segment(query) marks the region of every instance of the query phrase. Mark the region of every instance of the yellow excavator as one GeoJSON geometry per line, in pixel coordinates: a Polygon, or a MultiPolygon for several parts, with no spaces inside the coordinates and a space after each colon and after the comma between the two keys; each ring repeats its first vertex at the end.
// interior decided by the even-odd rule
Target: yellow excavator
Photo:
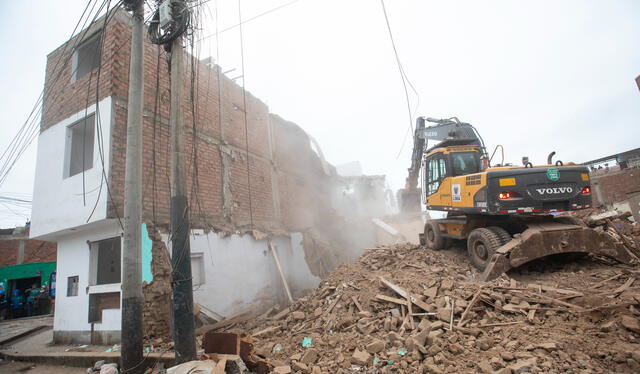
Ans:
{"type": "Polygon", "coordinates": [[[446,219],[427,219],[419,242],[435,250],[445,249],[455,239],[466,240],[470,260],[482,273],[481,280],[490,280],[511,269],[538,258],[561,253],[595,253],[626,263],[632,259],[622,244],[614,242],[608,235],[578,224],[569,217],[556,217],[557,213],[589,208],[591,204],[590,178],[588,168],[584,166],[552,160],[555,152],[550,154],[545,165],[533,165],[525,156],[522,166],[504,165],[504,157],[499,165],[492,166],[491,161],[499,147],[498,145],[489,159],[482,137],[474,127],[455,118],[439,119],[419,117],[416,122],[412,160],[405,187],[397,193],[401,213],[419,213],[423,202],[425,209],[446,212],[446,219]],[[438,142],[429,148],[429,140],[438,142]],[[420,174],[422,183],[418,189],[420,174]],[[434,125],[426,126],[427,121],[434,125]]]}

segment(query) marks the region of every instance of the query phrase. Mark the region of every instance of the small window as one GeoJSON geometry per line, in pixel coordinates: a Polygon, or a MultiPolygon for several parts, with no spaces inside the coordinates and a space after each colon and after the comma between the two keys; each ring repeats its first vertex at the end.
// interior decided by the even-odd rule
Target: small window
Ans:
{"type": "Polygon", "coordinates": [[[92,168],[93,164],[95,117],[94,113],[75,123],[68,127],[67,132],[67,161],[65,177],[70,177],[92,168]]]}
{"type": "Polygon", "coordinates": [[[206,279],[205,280],[204,261],[204,257],[202,253],[195,253],[191,255],[192,284],[194,286],[199,286],[205,283],[206,279]]]}
{"type": "Polygon", "coordinates": [[[476,157],[476,153],[472,152],[459,152],[452,154],[452,163],[453,175],[456,176],[471,174],[479,172],[479,165],[478,161],[476,157]]]}
{"type": "Polygon", "coordinates": [[[67,296],[69,297],[78,295],[79,276],[70,276],[72,277],[68,277],[67,284],[67,296]]]}
{"type": "Polygon", "coordinates": [[[99,66],[101,49],[101,32],[97,32],[83,41],[75,51],[73,55],[73,59],[72,68],[73,66],[72,83],[90,73],[99,66]]]}
{"type": "Polygon", "coordinates": [[[116,237],[91,243],[91,285],[97,285],[121,283],[121,237],[116,237]]]}

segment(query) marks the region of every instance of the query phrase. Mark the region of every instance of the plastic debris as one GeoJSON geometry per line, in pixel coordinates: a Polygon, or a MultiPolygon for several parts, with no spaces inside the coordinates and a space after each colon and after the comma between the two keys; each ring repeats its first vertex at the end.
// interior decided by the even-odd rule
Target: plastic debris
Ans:
{"type": "Polygon", "coordinates": [[[313,347],[312,338],[308,337],[304,337],[302,343],[302,347],[306,348],[313,347]]]}

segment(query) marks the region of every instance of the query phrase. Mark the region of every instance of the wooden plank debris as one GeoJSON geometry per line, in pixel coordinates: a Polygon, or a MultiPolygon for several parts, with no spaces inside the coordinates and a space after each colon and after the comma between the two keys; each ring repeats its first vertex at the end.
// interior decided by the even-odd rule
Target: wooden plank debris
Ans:
{"type": "Polygon", "coordinates": [[[392,290],[402,297],[407,299],[411,301],[411,302],[425,311],[429,312],[430,306],[414,296],[410,294],[405,290],[391,282],[380,276],[379,279],[384,285],[392,290]]]}
{"type": "Polygon", "coordinates": [[[409,325],[411,329],[412,330],[416,329],[415,328],[414,322],[412,314],[413,314],[411,297],[410,294],[407,294],[407,304],[406,304],[408,312],[407,313],[407,317],[409,321],[409,325]]]}
{"type": "Polygon", "coordinates": [[[342,294],[338,294],[336,297],[336,298],[323,314],[325,316],[326,316],[331,313],[331,312],[337,304],[341,299],[342,298],[342,294]]]}
{"type": "Polygon", "coordinates": [[[289,286],[284,273],[281,267],[278,256],[270,240],[267,243],[269,249],[274,259],[275,264],[280,277],[283,284],[283,287],[289,303],[293,303],[293,300],[292,295],[290,291],[289,286]]]}
{"type": "Polygon", "coordinates": [[[493,327],[508,326],[522,323],[525,321],[514,321],[510,322],[507,322],[495,323],[480,325],[474,326],[477,327],[482,328],[489,327],[493,327]]]}
{"type": "Polygon", "coordinates": [[[611,298],[616,297],[620,294],[626,290],[636,281],[636,277],[630,277],[625,283],[616,289],[612,292],[612,295],[608,296],[611,298]]]}
{"type": "Polygon", "coordinates": [[[540,291],[552,292],[563,295],[570,295],[575,297],[584,296],[584,293],[572,290],[558,288],[546,285],[540,284],[531,284],[527,285],[528,288],[540,291]]]}
{"type": "Polygon", "coordinates": [[[363,309],[358,300],[356,296],[352,296],[351,298],[359,312],[362,312],[363,310],[363,309]]]}
{"type": "Polygon", "coordinates": [[[273,316],[272,315],[271,320],[279,320],[281,319],[290,313],[290,308],[287,307],[273,316]]]}

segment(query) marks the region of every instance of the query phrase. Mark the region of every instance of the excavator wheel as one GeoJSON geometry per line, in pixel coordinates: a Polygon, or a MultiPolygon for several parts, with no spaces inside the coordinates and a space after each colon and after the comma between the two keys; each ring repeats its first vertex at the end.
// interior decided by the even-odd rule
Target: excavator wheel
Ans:
{"type": "Polygon", "coordinates": [[[511,235],[508,231],[501,227],[496,226],[492,226],[487,228],[492,231],[496,234],[497,234],[500,239],[500,245],[503,245],[507,243],[512,240],[512,236],[511,235]]]}
{"type": "Polygon", "coordinates": [[[425,225],[424,234],[424,241],[426,246],[434,250],[440,250],[445,248],[445,239],[442,234],[437,223],[432,221],[428,221],[425,225]]]}
{"type": "Polygon", "coordinates": [[[500,236],[495,232],[488,228],[479,228],[472,231],[469,236],[467,242],[467,247],[470,258],[470,260],[475,267],[483,272],[492,256],[497,249],[502,246],[502,242],[500,236]]]}

